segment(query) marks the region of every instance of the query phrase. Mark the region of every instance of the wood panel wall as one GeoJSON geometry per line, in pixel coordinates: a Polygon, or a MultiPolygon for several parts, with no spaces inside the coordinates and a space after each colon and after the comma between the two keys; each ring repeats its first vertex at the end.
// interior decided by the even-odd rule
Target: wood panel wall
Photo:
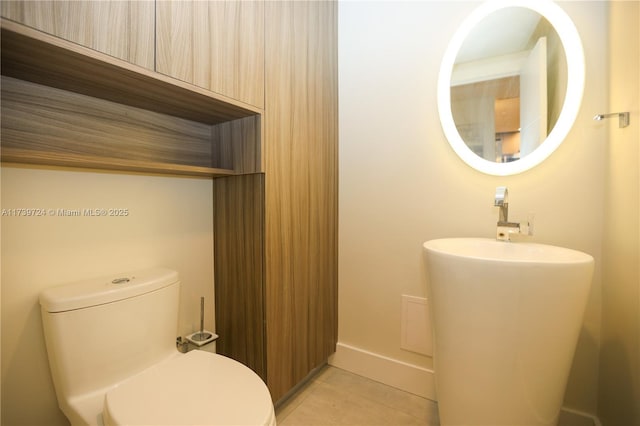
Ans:
{"type": "Polygon", "coordinates": [[[217,352],[235,359],[250,367],[265,380],[267,367],[265,353],[266,340],[264,314],[265,310],[264,289],[264,174],[250,174],[220,178],[214,180],[214,254],[216,331],[220,336],[216,346],[217,352]]]}
{"type": "Polygon", "coordinates": [[[264,149],[266,178],[266,308],[267,330],[267,381],[274,400],[278,400],[334,352],[337,339],[337,206],[338,201],[337,34],[337,2],[269,2],[266,6],[266,84],[264,149]]]}
{"type": "Polygon", "coordinates": [[[157,3],[157,71],[196,85],[247,103],[262,108],[264,103],[264,1],[227,1],[165,0],[157,3]]]}
{"type": "Polygon", "coordinates": [[[1,16],[42,31],[144,67],[153,70],[155,58],[154,50],[155,36],[155,0],[114,1],[68,0],[24,1],[4,0],[0,3],[1,16]]]}

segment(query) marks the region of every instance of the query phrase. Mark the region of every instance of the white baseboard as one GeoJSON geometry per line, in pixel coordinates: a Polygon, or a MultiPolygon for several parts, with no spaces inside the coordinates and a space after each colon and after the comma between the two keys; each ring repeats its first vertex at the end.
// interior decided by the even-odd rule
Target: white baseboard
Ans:
{"type": "MultiPolygon", "coordinates": [[[[411,364],[381,355],[353,346],[338,342],[335,353],[329,357],[328,363],[333,366],[371,379],[402,390],[418,395],[437,402],[435,384],[435,374],[433,370],[411,364]]],[[[576,424],[588,426],[601,426],[599,419],[590,414],[563,407],[561,417],[568,420],[568,424],[576,424]]]]}
{"type": "Polygon", "coordinates": [[[328,362],[331,365],[354,373],[388,385],[426,398],[436,401],[435,386],[435,376],[432,370],[380,355],[352,346],[338,342],[335,354],[330,357],[328,362]]]}

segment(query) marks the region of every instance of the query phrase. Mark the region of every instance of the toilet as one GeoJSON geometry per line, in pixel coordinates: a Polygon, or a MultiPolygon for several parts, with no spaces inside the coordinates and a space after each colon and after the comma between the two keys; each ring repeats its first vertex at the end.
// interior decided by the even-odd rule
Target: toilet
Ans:
{"type": "Polygon", "coordinates": [[[255,372],[235,360],[206,351],[194,350],[184,354],[177,351],[176,344],[180,281],[175,270],[156,268],[84,281],[47,289],[40,296],[45,339],[51,372],[59,406],[72,425],[253,425],[276,426],[275,413],[270,394],[264,382],[255,372]]]}

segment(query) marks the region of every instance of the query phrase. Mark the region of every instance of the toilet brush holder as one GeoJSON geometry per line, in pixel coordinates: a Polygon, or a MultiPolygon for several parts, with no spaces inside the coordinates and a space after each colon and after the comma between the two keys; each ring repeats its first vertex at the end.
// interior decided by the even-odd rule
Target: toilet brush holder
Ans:
{"type": "Polygon", "coordinates": [[[204,330],[204,297],[201,297],[201,305],[200,326],[200,330],[185,337],[191,343],[199,347],[209,343],[217,339],[219,336],[214,333],[204,330]]]}
{"type": "Polygon", "coordinates": [[[186,339],[191,343],[199,347],[207,344],[214,341],[219,337],[217,334],[210,332],[206,330],[201,330],[203,331],[198,331],[186,336],[186,339]]]}

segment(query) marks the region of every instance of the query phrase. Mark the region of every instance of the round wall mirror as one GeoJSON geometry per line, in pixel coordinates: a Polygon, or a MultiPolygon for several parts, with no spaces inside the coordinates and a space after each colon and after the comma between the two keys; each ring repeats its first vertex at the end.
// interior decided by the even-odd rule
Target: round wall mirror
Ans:
{"type": "Polygon", "coordinates": [[[485,2],[464,21],[452,39],[443,58],[438,83],[438,104],[441,123],[446,136],[455,152],[470,166],[484,173],[503,176],[520,173],[537,165],[549,156],[565,138],[574,122],[580,107],[584,86],[584,55],[578,32],[568,15],[557,5],[549,0],[500,0],[485,2]]]}

